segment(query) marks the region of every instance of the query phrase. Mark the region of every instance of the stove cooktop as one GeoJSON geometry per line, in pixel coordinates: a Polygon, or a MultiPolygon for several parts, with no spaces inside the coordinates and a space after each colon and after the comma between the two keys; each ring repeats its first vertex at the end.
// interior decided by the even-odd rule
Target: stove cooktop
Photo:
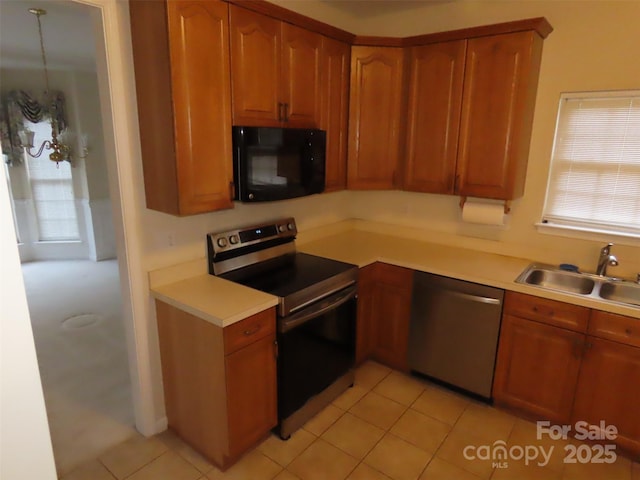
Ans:
{"type": "Polygon", "coordinates": [[[302,304],[313,300],[313,296],[323,291],[328,291],[357,277],[358,267],[355,265],[304,253],[292,253],[230,272],[219,276],[232,281],[280,297],[280,315],[284,316],[302,304]]]}

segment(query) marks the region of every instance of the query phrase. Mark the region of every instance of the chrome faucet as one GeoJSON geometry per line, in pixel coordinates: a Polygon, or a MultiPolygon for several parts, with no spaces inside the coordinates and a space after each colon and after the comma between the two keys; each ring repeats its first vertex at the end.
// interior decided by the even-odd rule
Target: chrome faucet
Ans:
{"type": "Polygon", "coordinates": [[[616,256],[611,254],[611,247],[615,244],[609,243],[601,249],[596,270],[596,274],[600,276],[606,276],[608,266],[616,266],[619,264],[616,256]]]}

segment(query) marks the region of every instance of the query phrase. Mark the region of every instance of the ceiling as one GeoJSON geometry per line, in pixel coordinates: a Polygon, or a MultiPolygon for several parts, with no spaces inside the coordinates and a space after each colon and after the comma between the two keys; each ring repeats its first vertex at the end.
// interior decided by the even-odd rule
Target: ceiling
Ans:
{"type": "Polygon", "coordinates": [[[40,0],[33,1],[25,0],[0,0],[0,67],[5,68],[42,68],[36,16],[27,11],[32,7],[46,9],[48,14],[41,16],[42,27],[48,66],[53,69],[95,70],[95,46],[93,24],[91,17],[93,7],[70,1],[40,0]]]}

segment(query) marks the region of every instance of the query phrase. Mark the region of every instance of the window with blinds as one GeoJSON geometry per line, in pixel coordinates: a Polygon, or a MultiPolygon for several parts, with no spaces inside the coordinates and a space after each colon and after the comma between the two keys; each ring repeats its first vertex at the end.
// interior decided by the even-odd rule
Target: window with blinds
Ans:
{"type": "Polygon", "coordinates": [[[543,217],[543,224],[587,231],[610,233],[640,238],[640,91],[626,91],[562,94],[560,103],[543,217]]]}
{"type": "MultiPolygon", "coordinates": [[[[71,165],[67,162],[61,162],[57,165],[48,158],[50,151],[46,150],[39,158],[34,158],[26,154],[26,163],[28,175],[36,216],[40,241],[79,241],[79,232],[73,188],[71,165]]],[[[34,143],[37,149],[43,140],[50,138],[50,126],[46,121],[36,124],[28,122],[28,128],[35,132],[34,143]]]]}

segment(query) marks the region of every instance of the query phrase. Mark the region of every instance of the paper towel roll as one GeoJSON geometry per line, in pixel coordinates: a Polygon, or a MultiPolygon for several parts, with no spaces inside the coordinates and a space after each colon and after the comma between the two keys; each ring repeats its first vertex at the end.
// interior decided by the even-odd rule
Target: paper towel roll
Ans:
{"type": "Polygon", "coordinates": [[[500,203],[493,203],[473,201],[468,199],[464,204],[462,211],[462,220],[466,222],[486,225],[503,226],[505,222],[504,204],[500,203]]]}

